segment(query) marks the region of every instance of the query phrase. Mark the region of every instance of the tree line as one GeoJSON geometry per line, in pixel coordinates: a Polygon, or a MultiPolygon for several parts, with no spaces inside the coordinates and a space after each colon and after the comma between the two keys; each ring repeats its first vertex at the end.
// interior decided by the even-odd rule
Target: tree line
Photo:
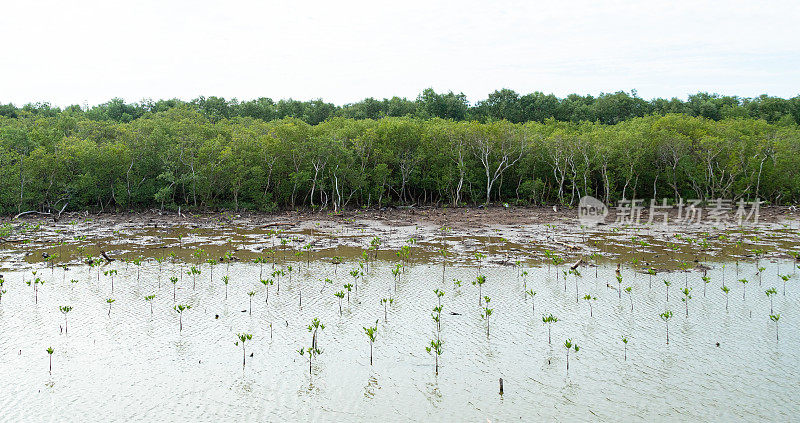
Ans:
{"type": "Polygon", "coordinates": [[[308,101],[285,99],[277,101],[267,98],[242,101],[217,97],[199,97],[188,102],[177,99],[127,103],[119,97],[93,107],[74,105],[61,109],[46,103],[30,103],[20,107],[10,104],[0,104],[0,115],[14,118],[31,114],[52,117],[63,113],[82,115],[91,120],[127,123],[145,116],[175,108],[190,108],[196,110],[214,123],[224,119],[247,117],[267,121],[296,118],[314,126],[334,117],[357,119],[378,119],[386,117],[413,117],[421,119],[441,118],[457,121],[476,121],[484,123],[499,120],[506,120],[513,123],[537,122],[542,123],[548,120],[577,123],[585,121],[613,124],[637,117],[676,113],[716,120],[750,117],[765,120],[770,123],[800,124],[800,95],[789,99],[764,95],[753,98],[702,93],[690,95],[687,100],[658,98],[650,100],[639,98],[636,91],[601,94],[597,96],[572,94],[562,98],[537,92],[522,95],[510,89],[503,89],[492,92],[483,100],[471,105],[463,93],[437,93],[432,89],[426,89],[415,99],[400,98],[382,99],[367,98],[355,103],[338,106],[319,99],[308,101]]]}
{"type": "Polygon", "coordinates": [[[684,114],[650,115],[628,119],[612,125],[589,121],[563,122],[551,118],[541,122],[514,123],[507,120],[474,121],[404,116],[369,119],[334,117],[312,125],[297,117],[269,120],[238,116],[215,119],[187,104],[144,114],[129,122],[91,119],[87,113],[21,114],[16,117],[0,117],[0,213],[11,214],[29,210],[47,211],[72,210],[108,211],[138,209],[247,210],[270,211],[282,208],[310,208],[330,211],[402,205],[462,206],[495,202],[576,205],[582,195],[593,195],[609,204],[622,198],[765,199],[774,203],[794,203],[800,199],[800,131],[797,124],[745,117],[716,120],[684,114]]]}

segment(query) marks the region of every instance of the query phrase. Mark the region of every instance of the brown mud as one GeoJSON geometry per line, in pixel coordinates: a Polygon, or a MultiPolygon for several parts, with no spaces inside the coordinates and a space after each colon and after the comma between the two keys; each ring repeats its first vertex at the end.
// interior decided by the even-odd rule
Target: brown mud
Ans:
{"type": "Polygon", "coordinates": [[[15,269],[45,263],[58,266],[73,265],[99,259],[103,251],[112,259],[132,261],[162,259],[204,264],[213,259],[220,264],[232,261],[244,262],[263,257],[269,263],[326,259],[332,263],[364,260],[364,254],[369,251],[369,260],[400,261],[397,252],[405,245],[411,247],[411,261],[449,265],[513,265],[517,262],[533,265],[552,265],[554,255],[568,265],[583,259],[584,264],[617,263],[645,272],[650,268],[660,271],[703,267],[705,263],[787,258],[800,249],[800,215],[791,207],[761,207],[758,224],[715,226],[711,225],[647,224],[646,210],[639,225],[614,224],[614,215],[608,217],[606,225],[587,227],[579,225],[577,209],[491,207],[487,208],[410,208],[344,212],[335,214],[290,211],[272,214],[224,213],[179,214],[154,212],[110,214],[65,213],[57,223],[48,217],[30,215],[18,219],[0,218],[0,268],[15,269]],[[377,252],[369,250],[374,237],[381,239],[377,252]]]}

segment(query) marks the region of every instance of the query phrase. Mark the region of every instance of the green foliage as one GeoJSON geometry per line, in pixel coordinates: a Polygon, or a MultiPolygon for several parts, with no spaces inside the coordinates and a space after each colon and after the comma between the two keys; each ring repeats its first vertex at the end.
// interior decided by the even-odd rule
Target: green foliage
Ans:
{"type": "Polygon", "coordinates": [[[181,313],[186,310],[191,309],[191,306],[189,305],[182,304],[174,306],[175,311],[179,313],[181,313]]]}
{"type": "MultiPolygon", "coordinates": [[[[19,112],[16,117],[0,119],[0,215],[27,210],[57,211],[68,201],[68,210],[178,209],[238,209],[270,211],[280,207],[321,207],[336,211],[343,207],[373,207],[396,203],[482,203],[488,200],[515,203],[577,203],[577,193],[594,195],[609,202],[625,197],[648,198],[655,192],[694,198],[754,196],[788,204],[800,200],[800,131],[795,124],[776,123],[787,113],[774,104],[790,101],[765,98],[729,103],[713,96],[699,95],[680,107],[653,104],[619,93],[592,98],[552,100],[538,94],[518,97],[504,89],[472,109],[462,107],[458,94],[439,94],[426,90],[408,111],[356,111],[356,104],[340,109],[343,116],[388,117],[375,120],[334,117],[338,112],[321,102],[259,102],[235,103],[211,97],[184,104],[159,102],[146,105],[126,105],[117,99],[86,112],[68,115],[70,123],[64,126],[65,114],[19,112]],[[502,168],[496,183],[486,180],[486,170],[502,168]],[[719,102],[745,112],[730,114],[713,105],[719,102]],[[552,103],[560,106],[548,112],[528,108],[552,103]],[[759,107],[769,104],[771,112],[763,113],[759,107]]],[[[1,228],[0,238],[9,237],[10,227],[1,228]]]]}

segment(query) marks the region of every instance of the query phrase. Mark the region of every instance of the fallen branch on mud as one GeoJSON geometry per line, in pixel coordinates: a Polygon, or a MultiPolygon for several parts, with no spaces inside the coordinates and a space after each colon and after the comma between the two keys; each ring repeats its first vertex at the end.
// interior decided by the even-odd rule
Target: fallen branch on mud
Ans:
{"type": "Polygon", "coordinates": [[[44,212],[33,210],[22,212],[13,217],[15,218],[13,219],[18,219],[19,217],[24,216],[30,214],[36,214],[49,216],[54,216],[54,220],[55,221],[59,220],[62,214],[68,205],[70,203],[65,203],[59,212],[55,216],[50,212],[44,212]]]}
{"type": "Polygon", "coordinates": [[[35,214],[52,216],[52,213],[47,212],[43,212],[32,210],[28,211],[22,212],[14,216],[14,219],[30,214],[35,214]]]}
{"type": "Polygon", "coordinates": [[[109,262],[115,261],[115,259],[111,258],[107,255],[105,251],[101,251],[100,253],[103,258],[108,262],[111,263],[109,262]]]}

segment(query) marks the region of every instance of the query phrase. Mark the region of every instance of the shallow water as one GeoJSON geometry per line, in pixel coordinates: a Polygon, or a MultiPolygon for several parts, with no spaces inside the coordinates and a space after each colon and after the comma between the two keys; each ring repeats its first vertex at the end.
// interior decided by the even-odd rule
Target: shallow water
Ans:
{"type": "MultiPolygon", "coordinates": [[[[6,292],[0,305],[0,373],[6,382],[0,400],[3,421],[91,420],[96,421],[217,421],[372,421],[379,418],[391,421],[541,421],[663,421],[794,420],[800,409],[795,390],[800,383],[800,320],[795,312],[800,304],[799,275],[790,278],[785,294],[777,272],[791,273],[790,260],[760,260],[764,269],[760,286],[754,262],[733,263],[724,268],[725,283],[731,288],[728,311],[722,291],[723,269],[720,263],[708,263],[711,280],[704,297],[700,271],[659,273],[649,288],[649,276],[623,268],[623,286],[632,286],[633,312],[627,295],[605,285],[617,286],[614,265],[582,268],[577,293],[596,296],[590,318],[587,300],[576,301],[575,276],[569,275],[566,292],[560,269],[529,265],[525,285],[536,291],[535,302],[526,296],[516,267],[484,263],[481,269],[487,280],[481,292],[491,298],[490,336],[478,305],[477,268],[466,259],[446,269],[443,283],[441,265],[420,259],[407,267],[395,290],[391,269],[397,260],[381,260],[374,265],[343,304],[343,316],[333,293],[352,280],[348,272],[358,266],[352,258],[335,268],[328,260],[282,262],[278,254],[277,268],[294,267],[291,283],[287,275],[270,288],[268,305],[257,265],[243,262],[215,265],[213,282],[206,264],[192,289],[192,278],[184,274],[175,287],[177,304],[189,304],[180,330],[169,276],[185,273],[189,265],[164,263],[160,278],[157,264],[149,260],[139,268],[116,261],[99,269],[76,264],[68,270],[39,268],[36,275],[44,279],[35,304],[33,288],[22,282],[32,278],[31,269],[4,272],[6,292]],[[433,289],[444,289],[441,335],[443,346],[438,377],[434,371],[434,358],[424,350],[436,333],[430,314],[437,301],[433,289]],[[313,362],[311,374],[299,348],[310,346],[311,336],[306,327],[316,316],[326,325],[318,340],[323,353],[313,362]],[[362,328],[379,321],[372,367],[369,363],[369,344],[362,328]],[[775,325],[770,319],[766,288],[775,286],[774,310],[781,315],[777,343],[775,325]],[[233,344],[239,332],[251,333],[254,338],[246,343],[247,363],[242,369],[242,348],[233,344]],[[692,292],[687,319],[680,291],[687,278],[692,292]],[[580,352],[570,354],[567,373],[564,340],[568,337],[580,345],[580,352]],[[57,306],[71,304],[68,335],[60,332],[65,320],[57,306]],[[552,326],[552,345],[541,315],[552,313],[560,320],[552,326]],[[665,323],[657,316],[666,309],[673,310],[667,345],[665,323]],[[394,297],[385,322],[380,299],[394,297]],[[48,346],[54,347],[52,375],[48,373],[48,346]],[[143,296],[155,293],[152,316],[143,296]],[[101,272],[117,268],[112,294],[110,278],[101,272]],[[628,336],[627,360],[623,360],[622,336],[628,336]],[[231,277],[226,301],[222,275],[231,277]],[[663,279],[672,281],[667,304],[663,279]],[[741,277],[750,280],[743,301],[741,277]],[[504,395],[498,394],[498,378],[504,379],[504,395]],[[115,298],[109,317],[106,298],[115,298]],[[453,286],[452,278],[463,280],[461,288],[453,286]],[[325,277],[336,282],[325,287],[325,277]]],[[[272,264],[264,265],[264,277],[270,277],[272,264]]]]}

